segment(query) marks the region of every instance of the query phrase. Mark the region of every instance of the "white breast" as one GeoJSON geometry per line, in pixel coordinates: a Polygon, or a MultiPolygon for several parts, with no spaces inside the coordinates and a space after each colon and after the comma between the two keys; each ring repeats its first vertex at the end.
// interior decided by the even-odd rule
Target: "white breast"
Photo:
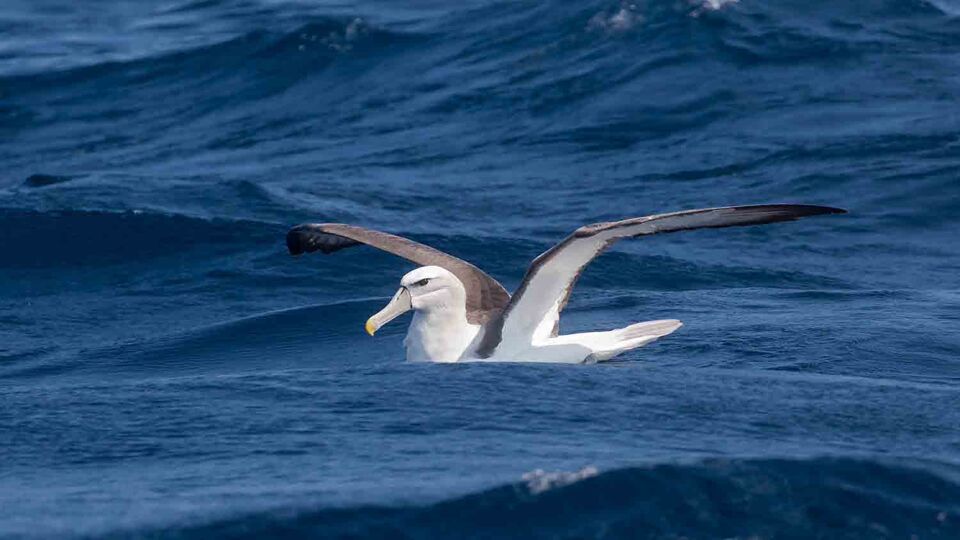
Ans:
{"type": "Polygon", "coordinates": [[[430,314],[417,311],[414,315],[404,342],[408,361],[449,362],[456,362],[463,358],[480,329],[479,325],[471,325],[462,317],[451,316],[447,313],[430,314]]]}

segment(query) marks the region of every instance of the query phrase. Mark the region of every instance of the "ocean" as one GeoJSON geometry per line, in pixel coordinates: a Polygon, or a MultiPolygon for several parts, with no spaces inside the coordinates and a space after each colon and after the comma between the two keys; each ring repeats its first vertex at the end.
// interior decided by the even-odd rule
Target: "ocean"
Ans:
{"type": "Polygon", "coordinates": [[[737,0],[435,1],[187,0],[4,0],[0,10],[0,538],[960,538],[960,3],[954,0],[779,1],[737,0]],[[283,242],[287,229],[302,222],[344,222],[405,235],[471,261],[513,290],[532,259],[583,224],[691,208],[756,203],[803,203],[845,207],[850,214],[756,227],[688,232],[623,241],[588,267],[560,321],[563,333],[617,328],[638,321],[676,317],[685,323],[680,331],[610,362],[588,365],[405,363],[402,342],[409,315],[367,337],[363,321],[383,306],[412,264],[367,247],[291,258],[283,242]]]}

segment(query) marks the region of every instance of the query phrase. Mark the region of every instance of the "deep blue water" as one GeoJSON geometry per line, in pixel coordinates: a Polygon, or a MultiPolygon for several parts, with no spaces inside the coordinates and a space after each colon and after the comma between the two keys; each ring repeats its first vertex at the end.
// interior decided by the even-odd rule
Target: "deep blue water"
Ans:
{"type": "Polygon", "coordinates": [[[0,10],[0,537],[163,536],[190,538],[289,537],[908,538],[960,538],[960,3],[950,0],[688,2],[684,0],[553,2],[318,2],[303,0],[4,0],[0,10]],[[688,208],[766,202],[795,202],[846,207],[851,214],[762,227],[684,233],[624,242],[588,268],[561,323],[565,332],[613,328],[641,320],[678,317],[686,326],[659,342],[602,365],[422,365],[403,362],[404,318],[369,339],[362,324],[392,293],[410,264],[364,248],[329,256],[288,257],[283,242],[287,227],[304,221],[341,221],[408,235],[470,260],[513,289],[531,259],[581,224],[688,208]]]}

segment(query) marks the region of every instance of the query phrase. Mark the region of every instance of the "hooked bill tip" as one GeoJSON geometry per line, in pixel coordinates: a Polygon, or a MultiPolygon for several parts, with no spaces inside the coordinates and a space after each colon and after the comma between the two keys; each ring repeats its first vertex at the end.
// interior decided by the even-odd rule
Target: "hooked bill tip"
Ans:
{"type": "Polygon", "coordinates": [[[367,333],[371,336],[375,336],[374,335],[377,329],[372,323],[372,322],[368,320],[365,325],[365,329],[367,333]]]}

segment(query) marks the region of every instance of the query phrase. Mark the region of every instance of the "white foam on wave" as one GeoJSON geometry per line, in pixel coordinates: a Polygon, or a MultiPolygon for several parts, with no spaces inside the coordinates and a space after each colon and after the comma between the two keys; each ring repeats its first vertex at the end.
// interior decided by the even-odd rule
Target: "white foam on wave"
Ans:
{"type": "MultiPolygon", "coordinates": [[[[645,19],[642,13],[641,2],[622,1],[618,8],[601,11],[590,18],[587,25],[588,30],[604,32],[610,34],[617,34],[626,32],[643,23],[645,19]]],[[[698,17],[707,12],[720,10],[730,5],[737,4],[740,0],[686,0],[686,2],[681,1],[676,3],[675,7],[683,12],[689,10],[690,17],[698,17]]]]}
{"type": "Polygon", "coordinates": [[[716,11],[721,9],[728,5],[736,4],[740,0],[690,0],[690,3],[696,6],[694,10],[689,14],[693,17],[698,17],[704,13],[710,11],[716,11]]]}
{"type": "Polygon", "coordinates": [[[530,493],[536,495],[557,488],[569,485],[574,483],[597,475],[599,472],[597,468],[593,466],[588,466],[576,472],[546,472],[541,469],[537,469],[533,471],[523,474],[522,479],[525,482],[530,493]]]}
{"type": "Polygon", "coordinates": [[[951,16],[960,16],[960,0],[928,0],[930,4],[931,4],[945,14],[951,16]]]}
{"type": "Polygon", "coordinates": [[[326,36],[322,36],[315,34],[301,33],[299,37],[301,42],[298,46],[298,50],[302,52],[312,47],[312,43],[317,43],[337,52],[349,52],[353,47],[352,43],[367,32],[368,28],[362,18],[355,18],[341,31],[331,31],[326,36]]]}
{"type": "Polygon", "coordinates": [[[638,11],[637,4],[624,2],[620,6],[616,11],[605,11],[595,14],[589,21],[587,27],[590,30],[599,30],[614,33],[624,32],[632,28],[643,21],[643,17],[638,11]]]}

